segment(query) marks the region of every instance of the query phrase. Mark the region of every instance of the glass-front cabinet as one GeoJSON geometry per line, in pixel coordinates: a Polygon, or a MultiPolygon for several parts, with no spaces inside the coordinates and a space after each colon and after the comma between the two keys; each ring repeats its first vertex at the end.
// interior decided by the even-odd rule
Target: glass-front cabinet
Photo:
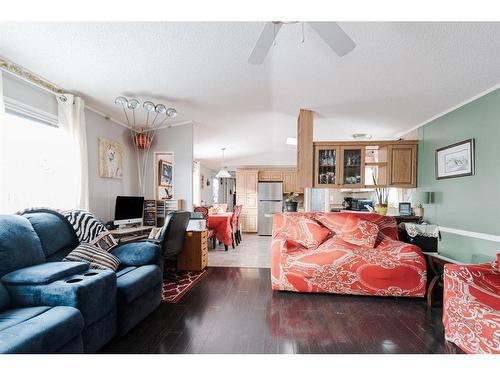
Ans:
{"type": "Polygon", "coordinates": [[[338,167],[340,158],[339,147],[321,146],[315,146],[315,168],[314,185],[317,187],[335,187],[340,183],[338,167]]]}
{"type": "Polygon", "coordinates": [[[364,183],[363,177],[364,175],[364,171],[363,167],[364,161],[364,147],[352,146],[341,146],[342,158],[342,185],[343,185],[349,188],[352,187],[362,187],[364,183]]]}

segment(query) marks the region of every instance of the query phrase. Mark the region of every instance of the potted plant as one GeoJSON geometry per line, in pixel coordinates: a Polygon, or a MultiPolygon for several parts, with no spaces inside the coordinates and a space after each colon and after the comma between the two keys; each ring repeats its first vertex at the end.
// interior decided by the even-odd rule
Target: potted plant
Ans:
{"type": "MultiPolygon", "coordinates": [[[[388,201],[389,189],[384,187],[377,187],[375,190],[375,199],[376,203],[374,208],[377,213],[381,215],[386,215],[388,210],[388,201]]],[[[375,176],[373,176],[374,186],[378,186],[375,176]]]]}
{"type": "Polygon", "coordinates": [[[297,193],[292,192],[288,194],[285,200],[285,211],[288,212],[297,212],[298,204],[297,197],[300,195],[297,193]]]}

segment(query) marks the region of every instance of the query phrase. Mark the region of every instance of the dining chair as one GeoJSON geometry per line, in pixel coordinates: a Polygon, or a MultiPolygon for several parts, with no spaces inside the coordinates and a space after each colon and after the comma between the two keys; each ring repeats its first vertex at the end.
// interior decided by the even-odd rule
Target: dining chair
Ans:
{"type": "Polygon", "coordinates": [[[242,209],[242,205],[236,205],[234,206],[233,207],[233,212],[231,218],[231,226],[232,246],[234,250],[235,246],[236,244],[237,246],[240,242],[239,231],[239,224],[238,222],[240,214],[242,209]]]}
{"type": "Polygon", "coordinates": [[[208,228],[209,210],[209,208],[204,206],[197,206],[195,207],[194,208],[194,212],[198,212],[202,214],[203,216],[202,218],[206,221],[207,225],[208,234],[208,238],[209,242],[211,239],[212,243],[213,249],[215,249],[217,244],[216,241],[216,233],[215,229],[212,229],[208,228]]]}

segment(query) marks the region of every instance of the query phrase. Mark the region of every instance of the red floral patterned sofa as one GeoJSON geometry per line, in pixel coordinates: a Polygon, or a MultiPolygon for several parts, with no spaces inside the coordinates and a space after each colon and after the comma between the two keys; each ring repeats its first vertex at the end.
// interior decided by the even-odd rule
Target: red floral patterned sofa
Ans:
{"type": "Polygon", "coordinates": [[[465,352],[470,354],[485,353],[500,354],[500,272],[499,268],[500,254],[497,254],[497,261],[490,264],[461,266],[453,264],[446,264],[444,270],[444,286],[443,319],[446,340],[452,342],[465,352]]]}
{"type": "Polygon", "coordinates": [[[399,241],[395,218],[376,214],[362,213],[285,213],[273,215],[272,261],[272,290],[384,296],[424,297],[426,288],[426,262],[420,248],[399,241]]]}

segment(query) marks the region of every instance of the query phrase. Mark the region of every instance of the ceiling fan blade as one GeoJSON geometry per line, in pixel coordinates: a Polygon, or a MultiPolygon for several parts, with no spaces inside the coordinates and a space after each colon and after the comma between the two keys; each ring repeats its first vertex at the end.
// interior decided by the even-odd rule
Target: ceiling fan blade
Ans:
{"type": "Polygon", "coordinates": [[[351,51],[356,47],[356,44],[345,32],[336,22],[309,22],[310,25],[338,56],[342,57],[351,51]]]}
{"type": "Polygon", "coordinates": [[[260,65],[264,60],[269,50],[273,44],[275,37],[278,33],[282,25],[281,23],[267,22],[248,60],[248,63],[254,65],[260,65]]]}

